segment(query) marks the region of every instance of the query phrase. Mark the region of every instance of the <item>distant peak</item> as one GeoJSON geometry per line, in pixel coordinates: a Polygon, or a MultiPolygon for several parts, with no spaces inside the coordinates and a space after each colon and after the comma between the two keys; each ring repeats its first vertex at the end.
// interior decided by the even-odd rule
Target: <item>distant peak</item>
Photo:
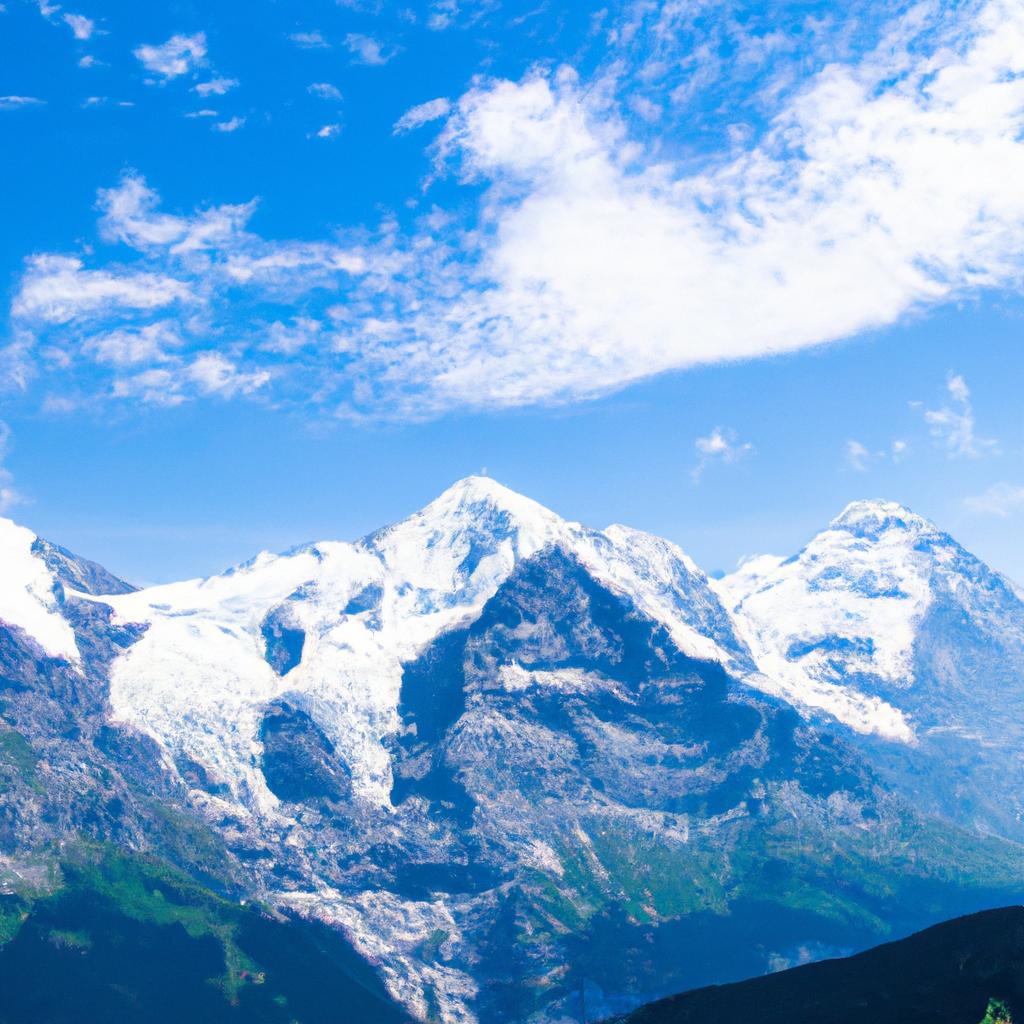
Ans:
{"type": "Polygon", "coordinates": [[[854,501],[848,504],[841,514],[831,521],[829,529],[846,531],[854,535],[876,539],[883,533],[893,529],[918,533],[923,532],[937,532],[937,528],[930,521],[897,502],[880,499],[864,499],[854,501]]]}

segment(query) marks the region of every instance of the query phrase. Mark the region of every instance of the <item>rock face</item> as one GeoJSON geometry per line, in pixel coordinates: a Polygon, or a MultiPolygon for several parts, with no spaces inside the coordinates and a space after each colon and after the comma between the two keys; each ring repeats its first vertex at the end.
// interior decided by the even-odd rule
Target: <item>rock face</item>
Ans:
{"type": "Polygon", "coordinates": [[[757,973],[799,954],[861,947],[951,914],[1004,901],[1024,877],[1013,814],[996,805],[995,776],[963,771],[972,813],[921,774],[955,742],[966,753],[996,697],[974,700],[995,650],[1006,690],[1022,664],[1017,591],[922,521],[875,506],[853,507],[795,560],[764,560],[714,587],[678,547],[623,527],[591,531],[483,478],[458,483],[420,513],[354,544],[325,542],[258,558],[221,576],[137,591],[10,524],[1,552],[18,582],[0,588],[0,670],[10,683],[3,721],[21,739],[0,740],[0,771],[16,781],[4,796],[1,852],[11,856],[77,832],[160,853],[219,887],[338,925],[380,972],[391,994],[421,1019],[503,1021],[597,1018],[684,987],[757,973]],[[949,631],[966,617],[988,637],[968,649],[949,631]]]}
{"type": "Polygon", "coordinates": [[[894,502],[854,502],[801,552],[787,560],[761,560],[717,584],[763,672],[786,698],[828,721],[847,727],[886,778],[912,792],[919,806],[972,828],[1024,839],[1024,595],[1013,583],[987,567],[930,522],[894,502]]]}

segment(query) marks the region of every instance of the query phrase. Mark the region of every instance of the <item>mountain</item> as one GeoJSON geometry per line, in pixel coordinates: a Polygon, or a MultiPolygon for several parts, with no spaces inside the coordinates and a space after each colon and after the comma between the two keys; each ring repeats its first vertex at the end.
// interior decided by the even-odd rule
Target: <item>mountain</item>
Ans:
{"type": "MultiPolygon", "coordinates": [[[[666,541],[616,525],[600,532],[568,521],[487,479],[469,477],[413,516],[355,543],[321,542],[256,559],[215,577],[137,590],[4,520],[0,525],[0,555],[12,568],[0,590],[0,674],[2,685],[0,848],[15,879],[58,869],[66,843],[87,840],[162,859],[228,900],[256,900],[281,913],[336,926],[380,975],[391,997],[420,1019],[491,1022],[607,1015],[686,987],[747,976],[805,955],[860,948],[957,913],[1015,901],[1024,878],[1022,850],[994,820],[984,833],[919,800],[915,779],[890,768],[886,751],[919,749],[917,712],[888,704],[902,728],[861,732],[795,693],[793,678],[773,673],[731,581],[716,589],[686,554],[666,541]]],[[[831,685],[862,709],[890,700],[846,680],[831,685]]]]}
{"type": "Polygon", "coordinates": [[[853,503],[798,554],[788,559],[761,558],[715,584],[757,662],[768,689],[813,712],[814,718],[843,726],[886,779],[908,791],[929,812],[978,830],[1024,840],[1024,593],[1009,580],[987,567],[929,521],[894,502],[864,501],[853,503]]]}
{"type": "Polygon", "coordinates": [[[744,982],[701,989],[658,1001],[622,1018],[622,1024],[744,1024],[755,1020],[760,1024],[986,1024],[1020,1019],[1024,1008],[1024,907],[1008,907],[963,917],[851,957],[810,964],[744,982]]]}

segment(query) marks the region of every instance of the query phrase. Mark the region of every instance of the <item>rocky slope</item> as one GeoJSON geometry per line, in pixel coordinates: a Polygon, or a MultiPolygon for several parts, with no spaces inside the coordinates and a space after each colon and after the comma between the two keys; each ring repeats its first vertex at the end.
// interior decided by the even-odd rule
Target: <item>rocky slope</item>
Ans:
{"type": "Polygon", "coordinates": [[[1024,839],[1024,596],[1012,582],[986,566],[928,520],[893,502],[854,502],[798,554],[788,559],[761,558],[715,584],[770,686],[790,701],[848,729],[887,779],[909,791],[925,809],[979,830],[1024,839]]]}
{"type": "MultiPolygon", "coordinates": [[[[1024,860],[999,819],[986,819],[988,837],[955,825],[938,802],[921,813],[913,777],[891,768],[892,750],[919,752],[922,717],[898,687],[814,674],[788,653],[776,664],[737,579],[715,588],[678,547],[623,527],[591,531],[483,478],[459,482],[420,513],[354,544],[323,541],[279,556],[265,554],[220,576],[137,591],[6,522],[0,529],[0,556],[14,568],[0,592],[0,672],[5,678],[0,773],[4,773],[2,850],[21,874],[64,837],[83,834],[158,853],[223,891],[339,925],[401,1003],[420,1018],[453,1021],[554,1020],[612,1013],[688,985],[735,979],[811,951],[860,947],[951,914],[1013,899],[1024,879],[1024,860]],[[812,698],[816,687],[845,695],[838,717],[812,698]]],[[[860,592],[836,590],[833,611],[859,611],[860,592]]],[[[887,645],[878,662],[898,675],[898,656],[887,645]]],[[[875,581],[870,595],[883,601],[893,588],[875,581]]],[[[864,631],[897,621],[889,609],[864,631]]]]}

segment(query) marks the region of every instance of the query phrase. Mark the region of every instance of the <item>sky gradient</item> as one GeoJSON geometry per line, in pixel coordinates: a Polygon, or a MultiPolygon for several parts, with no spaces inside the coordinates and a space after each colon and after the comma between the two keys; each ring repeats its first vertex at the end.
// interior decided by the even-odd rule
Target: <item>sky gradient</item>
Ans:
{"type": "Polygon", "coordinates": [[[7,3],[0,12],[0,190],[5,307],[0,360],[3,513],[140,583],[211,573],[255,553],[318,538],[351,539],[422,505],[458,477],[484,471],[569,517],[599,526],[620,521],[675,539],[708,571],[729,571],[745,554],[794,551],[854,498],[891,497],[932,518],[995,567],[1023,582],[1024,454],[1020,279],[1024,234],[1024,4],[627,3],[597,4],[433,3],[407,7],[370,3],[248,4],[7,3]]]}

